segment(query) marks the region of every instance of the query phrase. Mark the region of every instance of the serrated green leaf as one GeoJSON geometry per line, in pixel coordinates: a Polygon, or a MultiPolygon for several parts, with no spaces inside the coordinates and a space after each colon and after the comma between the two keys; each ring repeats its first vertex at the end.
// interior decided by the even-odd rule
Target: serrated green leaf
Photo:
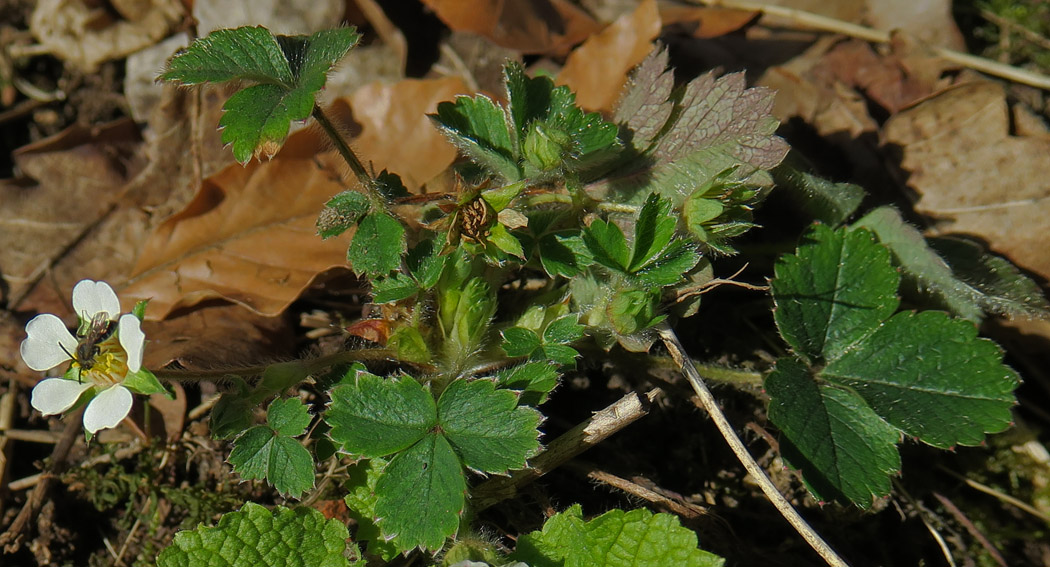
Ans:
{"type": "Polygon", "coordinates": [[[405,230],[403,225],[393,217],[385,213],[370,213],[361,220],[348,250],[347,258],[354,270],[372,277],[384,275],[399,268],[401,264],[401,258],[406,250],[405,230]]]}
{"type": "Polygon", "coordinates": [[[564,231],[566,232],[550,233],[544,234],[537,242],[541,264],[549,276],[553,277],[560,275],[567,277],[572,277],[582,272],[584,268],[594,262],[593,258],[578,231],[564,231]]]}
{"type": "Polygon", "coordinates": [[[515,357],[528,356],[541,345],[540,337],[532,330],[521,327],[511,327],[502,331],[503,340],[502,347],[508,356],[515,357]]]}
{"type": "Polygon", "coordinates": [[[927,311],[919,313],[901,312],[889,319],[863,341],[828,364],[820,375],[824,378],[852,389],[889,423],[928,444],[943,448],[959,445],[976,445],[982,442],[985,434],[1003,431],[1011,425],[1011,409],[1016,403],[1013,391],[1019,383],[1017,375],[1002,363],[1002,354],[997,345],[989,340],[977,338],[977,331],[973,324],[963,320],[952,319],[942,312],[927,311]]]}
{"type": "Polygon", "coordinates": [[[595,219],[582,233],[583,240],[592,254],[596,262],[618,271],[625,271],[630,262],[630,253],[625,236],[619,226],[614,223],[600,219],[595,219]]]}
{"type": "Polygon", "coordinates": [[[441,548],[446,538],[455,534],[464,505],[466,485],[460,460],[444,436],[436,433],[428,433],[414,445],[399,453],[390,461],[376,485],[377,500],[375,510],[382,533],[393,541],[400,550],[407,550],[419,547],[430,550],[441,548]]]}
{"type": "Polygon", "coordinates": [[[578,315],[570,314],[559,318],[551,322],[546,328],[543,333],[543,342],[546,344],[567,344],[575,341],[581,338],[584,333],[585,327],[578,324],[578,315]]]}
{"type": "Polygon", "coordinates": [[[524,259],[524,251],[520,241],[515,237],[501,224],[496,224],[491,227],[487,240],[507,254],[524,259]]]}
{"type": "Polygon", "coordinates": [[[356,542],[367,542],[367,553],[389,561],[399,554],[398,547],[384,539],[378,526],[375,522],[376,485],[389,461],[381,458],[374,458],[361,461],[347,468],[347,480],[342,483],[347,492],[344,498],[350,516],[357,524],[354,536],[356,542]]]}
{"type": "Polygon", "coordinates": [[[312,419],[307,408],[299,398],[275,399],[268,408],[268,425],[280,435],[294,437],[302,435],[306,430],[312,419]]]}
{"type": "Polygon", "coordinates": [[[674,110],[674,105],[671,99],[675,81],[673,71],[668,68],[669,56],[666,49],[654,49],[632,72],[615,111],[614,120],[623,125],[631,134],[629,141],[636,154],[641,155],[645,153],[663,130],[674,110]]]}
{"type": "Polygon", "coordinates": [[[330,391],[332,400],[325,414],[325,420],[332,428],[330,435],[334,441],[341,443],[347,452],[367,457],[382,457],[407,448],[421,439],[437,422],[436,406],[432,397],[417,381],[406,376],[385,379],[370,373],[357,371],[353,383],[339,386],[330,391]]]}
{"type": "Polygon", "coordinates": [[[580,356],[580,353],[571,347],[564,345],[555,344],[551,345],[544,345],[538,350],[539,355],[533,353],[533,358],[545,358],[565,366],[574,366],[576,358],[580,356]]]}
{"type": "Polygon", "coordinates": [[[281,493],[297,497],[314,485],[313,460],[308,450],[292,437],[301,435],[312,420],[307,409],[297,398],[275,400],[268,410],[268,426],[252,427],[236,440],[228,460],[244,479],[266,479],[281,493]]]}
{"type": "Polygon", "coordinates": [[[350,565],[345,555],[349,531],[338,519],[326,520],[319,511],[306,507],[290,509],[278,505],[272,512],[261,505],[248,502],[238,511],[223,515],[216,527],[203,527],[177,533],[171,546],[161,552],[157,559],[158,567],[198,567],[202,565],[220,565],[226,567],[344,567],[350,565]]]}
{"type": "Polygon", "coordinates": [[[641,210],[635,228],[633,247],[633,254],[627,271],[635,272],[653,260],[664,251],[674,234],[677,222],[676,218],[670,215],[671,205],[670,200],[662,199],[655,193],[651,193],[641,210]]]}
{"type": "Polygon", "coordinates": [[[658,295],[652,292],[634,289],[628,289],[614,294],[606,310],[609,321],[617,332],[622,335],[632,335],[657,323],[658,295]]]}
{"type": "Polygon", "coordinates": [[[324,239],[337,236],[356,224],[359,219],[369,211],[370,204],[366,196],[359,192],[347,190],[336,195],[326,203],[325,208],[318,220],[318,234],[324,239]]]}
{"type": "Polygon", "coordinates": [[[977,243],[963,237],[947,236],[929,239],[930,246],[949,263],[956,278],[976,292],[976,299],[985,313],[1010,317],[1021,316],[1036,318],[1047,318],[1050,314],[1050,303],[1038,284],[1005,259],[988,253],[977,243]]]}
{"type": "Polygon", "coordinates": [[[663,250],[659,257],[645,265],[631,276],[635,279],[649,286],[660,287],[677,284],[684,281],[687,273],[694,268],[699,261],[700,257],[691,243],[686,240],[679,239],[673,242],[663,250]]]}
{"type": "Polygon", "coordinates": [[[788,191],[814,219],[832,226],[838,226],[847,220],[858,208],[866,195],[866,191],[861,187],[853,183],[833,182],[807,172],[799,168],[794,162],[793,157],[789,157],[787,161],[773,170],[773,176],[778,186],[788,191]]]}
{"type": "Polygon", "coordinates": [[[695,532],[681,526],[677,518],[669,514],[656,514],[644,509],[628,511],[612,510],[590,521],[583,521],[580,505],[575,506],[548,519],[541,530],[521,537],[511,559],[524,561],[533,567],[720,567],[725,562],[721,557],[699,549],[695,532]]]}
{"type": "Polygon", "coordinates": [[[290,66],[275,38],[264,26],[217,30],[198,40],[171,59],[165,72],[159,76],[159,80],[174,81],[188,85],[210,82],[222,82],[238,79],[291,85],[294,79],[290,66]]]}
{"type": "Polygon", "coordinates": [[[536,406],[545,402],[548,394],[557,386],[559,375],[556,368],[545,362],[530,362],[502,370],[494,376],[497,385],[501,387],[523,391],[518,403],[536,406]]]}
{"type": "Polygon", "coordinates": [[[442,394],[437,404],[440,425],[444,434],[460,456],[465,466],[476,471],[495,474],[506,474],[509,469],[524,469],[526,458],[535,453],[539,446],[537,429],[540,419],[539,413],[532,408],[519,406],[515,395],[507,390],[497,390],[493,382],[485,379],[470,381],[460,379],[452,382],[442,394]]]}
{"type": "Polygon", "coordinates": [[[823,499],[844,498],[865,509],[871,506],[874,498],[885,496],[891,490],[890,476],[900,470],[900,459],[896,446],[901,433],[875,413],[860,396],[843,388],[818,384],[802,362],[790,358],[781,358],[764,383],[770,397],[769,418],[782,432],[781,451],[784,458],[793,466],[801,470],[807,485],[814,494],[823,499]]]}
{"type": "Polygon", "coordinates": [[[315,93],[302,88],[289,89],[285,86],[273,84],[261,84],[248,87],[237,92],[225,102],[223,115],[219,122],[222,132],[221,139],[224,144],[231,144],[235,159],[242,164],[249,162],[258,151],[271,156],[277,152],[287,135],[292,121],[305,120],[313,110],[315,93]]]}
{"type": "Polygon", "coordinates": [[[406,257],[406,263],[412,275],[419,284],[420,289],[427,290],[435,286],[444,268],[447,257],[440,255],[440,250],[435,244],[433,239],[423,239],[410,250],[406,257]]]}
{"type": "Polygon", "coordinates": [[[553,84],[549,78],[541,77],[532,78],[527,75],[521,64],[515,61],[507,61],[503,70],[504,78],[508,96],[508,107],[518,142],[524,140],[532,121],[546,117],[550,110],[550,100],[553,84]]]}
{"type": "Polygon", "coordinates": [[[429,115],[435,122],[439,130],[455,145],[476,163],[484,168],[490,173],[510,182],[520,180],[521,173],[517,164],[516,149],[510,137],[503,111],[490,99],[482,94],[474,97],[458,96],[454,103],[444,102],[438,105],[436,114],[429,115]]]}
{"type": "Polygon", "coordinates": [[[818,223],[807,235],[795,254],[783,256],[777,262],[771,288],[775,304],[775,321],[783,337],[798,352],[811,359],[821,358],[834,360],[894,312],[899,302],[896,294],[899,276],[890,264],[889,252],[877,243],[866,230],[836,231],[818,223]]]}
{"type": "Polygon", "coordinates": [[[315,92],[323,88],[327,74],[335,64],[345,56],[357,43],[361,37],[353,27],[320,30],[309,36],[277,36],[278,42],[281,46],[299,85],[315,92]]]}
{"type": "Polygon", "coordinates": [[[394,302],[411,297],[421,291],[419,284],[411,277],[399,272],[394,272],[388,276],[371,279],[372,288],[371,291],[373,303],[380,304],[394,302]]]}

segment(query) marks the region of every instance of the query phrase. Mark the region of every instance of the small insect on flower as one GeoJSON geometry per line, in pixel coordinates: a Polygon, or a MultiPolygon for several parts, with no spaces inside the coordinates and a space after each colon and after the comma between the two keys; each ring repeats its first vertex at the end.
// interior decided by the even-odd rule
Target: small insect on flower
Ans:
{"type": "Polygon", "coordinates": [[[116,330],[117,326],[116,322],[110,319],[107,312],[99,312],[92,315],[90,319],[84,314],[81,324],[77,331],[77,337],[78,341],[73,353],[66,352],[78,365],[78,383],[82,383],[81,373],[86,370],[90,370],[94,367],[96,358],[100,353],[99,343],[109,339],[116,330]]]}

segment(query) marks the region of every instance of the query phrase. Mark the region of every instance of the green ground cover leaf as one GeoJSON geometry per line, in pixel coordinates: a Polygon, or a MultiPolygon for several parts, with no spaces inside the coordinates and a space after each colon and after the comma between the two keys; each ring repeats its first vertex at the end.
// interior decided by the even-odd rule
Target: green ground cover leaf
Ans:
{"type": "Polygon", "coordinates": [[[257,426],[247,430],[236,440],[228,460],[244,479],[264,479],[271,483],[279,492],[296,498],[314,485],[314,462],[308,450],[294,438],[303,434],[311,421],[311,417],[305,405],[298,398],[276,399],[268,409],[268,426],[257,426]]]}
{"type": "Polygon", "coordinates": [[[978,338],[974,324],[937,311],[892,313],[897,303],[892,286],[897,280],[886,248],[873,242],[866,229],[833,230],[817,225],[793,255],[780,259],[771,288],[778,308],[775,319],[779,329],[798,354],[822,363],[809,366],[801,359],[782,358],[766,383],[771,396],[770,418],[785,435],[785,457],[801,469],[811,488],[818,494],[844,497],[865,508],[871,505],[871,497],[885,495],[889,489],[888,480],[877,481],[876,474],[890,474],[898,465],[890,459],[885,445],[904,433],[936,447],[979,444],[987,433],[999,432],[1009,427],[1018,377],[1002,363],[1002,352],[993,342],[978,338]]]}
{"type": "Polygon", "coordinates": [[[918,313],[902,312],[889,319],[860,344],[829,363],[820,374],[823,378],[849,387],[859,394],[883,418],[906,433],[936,447],[947,448],[957,445],[977,445],[983,441],[985,433],[1004,431],[1012,422],[1011,409],[1015,403],[1013,391],[1019,383],[1018,376],[1001,362],[1002,355],[998,346],[989,340],[977,338],[977,331],[971,322],[951,318],[942,312],[927,311],[918,313]]]}
{"type": "Polygon", "coordinates": [[[571,343],[582,338],[585,330],[583,325],[578,324],[578,314],[570,314],[558,318],[547,325],[543,332],[543,342],[546,344],[566,344],[571,343]]]}
{"type": "Polygon", "coordinates": [[[518,181],[521,177],[521,172],[517,163],[517,150],[509,134],[503,110],[485,95],[478,95],[474,97],[460,96],[453,103],[443,102],[438,105],[436,114],[429,115],[443,134],[464,153],[490,173],[510,182],[518,181]]]}
{"type": "Polygon", "coordinates": [[[395,272],[385,277],[374,278],[370,281],[371,285],[372,302],[378,304],[394,302],[411,297],[421,291],[420,286],[412,277],[399,272],[395,272]]]}
{"type": "Polygon", "coordinates": [[[537,451],[539,446],[537,428],[540,422],[540,414],[534,409],[518,405],[517,396],[509,390],[497,389],[493,381],[481,379],[472,381],[461,380],[453,381],[442,394],[437,404],[440,426],[444,434],[462,459],[463,464],[470,469],[483,473],[506,474],[508,470],[524,468],[526,459],[537,451]]]}
{"type": "Polygon", "coordinates": [[[541,339],[533,330],[520,327],[510,327],[502,331],[503,339],[502,347],[508,356],[513,357],[521,357],[531,355],[535,350],[541,346],[541,339]]]}
{"type": "Polygon", "coordinates": [[[631,252],[623,232],[616,223],[602,219],[595,219],[582,233],[583,240],[592,254],[595,261],[605,266],[618,271],[625,271],[629,265],[631,252]]]}
{"type": "Polygon", "coordinates": [[[511,559],[523,561],[532,567],[720,567],[725,562],[722,558],[698,548],[696,533],[679,525],[678,517],[668,514],[656,514],[644,509],[628,511],[615,509],[589,521],[583,520],[581,507],[577,504],[547,520],[541,530],[521,537],[511,559]]]}
{"type": "Polygon", "coordinates": [[[360,218],[370,210],[370,203],[365,195],[357,191],[348,190],[337,194],[328,201],[318,220],[318,234],[324,239],[338,236],[356,224],[360,218]]]}
{"type": "Polygon", "coordinates": [[[776,304],[775,321],[783,337],[796,351],[812,360],[823,357],[834,359],[895,311],[899,302],[896,294],[899,277],[889,262],[889,252],[877,243],[868,231],[837,232],[824,225],[816,224],[794,254],[782,256],[776,264],[772,292],[776,304]]]}
{"type": "Polygon", "coordinates": [[[318,510],[305,507],[291,509],[279,506],[272,511],[249,501],[238,511],[223,515],[216,527],[203,527],[177,533],[171,546],[162,551],[156,560],[159,567],[197,567],[203,565],[212,565],[228,567],[341,567],[351,565],[345,556],[349,534],[346,526],[336,519],[326,520],[318,510]]]}
{"type": "Polygon", "coordinates": [[[384,378],[362,371],[355,371],[354,382],[336,387],[331,392],[332,400],[325,413],[324,419],[332,428],[330,436],[349,453],[369,457],[382,457],[408,448],[420,440],[437,422],[436,406],[432,397],[418,382],[407,376],[384,378]]]}
{"type": "Polygon", "coordinates": [[[860,206],[866,194],[865,190],[856,184],[831,181],[804,171],[793,155],[773,170],[773,176],[778,186],[790,192],[801,205],[804,210],[815,219],[832,226],[837,226],[845,222],[860,206]]]}
{"type": "Polygon", "coordinates": [[[394,456],[390,461],[376,485],[377,500],[375,510],[383,534],[391,539],[400,550],[407,550],[419,547],[430,550],[440,549],[446,538],[456,532],[465,500],[466,485],[460,460],[444,436],[437,433],[428,433],[412,446],[394,456]]]}
{"type": "Polygon", "coordinates": [[[352,28],[326,30],[307,36],[275,36],[263,27],[243,27],[216,31],[198,40],[171,60],[159,79],[189,84],[242,80],[258,83],[237,92],[227,100],[220,123],[223,143],[232,144],[234,157],[243,164],[259,153],[274,155],[287,135],[291,121],[306,120],[314,109],[316,93],[325,85],[327,71],[357,43],[361,36],[352,28]]]}
{"type": "Polygon", "coordinates": [[[355,271],[373,277],[385,275],[400,268],[402,255],[406,252],[406,242],[404,225],[387,213],[376,212],[367,215],[362,218],[347,252],[347,259],[355,271]]]}
{"type": "Polygon", "coordinates": [[[669,200],[662,199],[655,193],[651,193],[647,199],[639,214],[635,229],[633,252],[627,271],[635,272],[655,259],[665,250],[674,235],[677,219],[670,214],[671,204],[669,200]]]}
{"type": "Polygon", "coordinates": [[[781,444],[781,452],[789,464],[805,472],[805,481],[812,492],[822,499],[845,498],[867,509],[871,505],[873,497],[887,495],[891,489],[890,476],[900,470],[900,459],[896,446],[900,438],[900,432],[880,417],[856,394],[843,388],[816,383],[803,362],[790,358],[781,358],[764,383],[770,397],[769,416],[786,437],[781,444]]]}

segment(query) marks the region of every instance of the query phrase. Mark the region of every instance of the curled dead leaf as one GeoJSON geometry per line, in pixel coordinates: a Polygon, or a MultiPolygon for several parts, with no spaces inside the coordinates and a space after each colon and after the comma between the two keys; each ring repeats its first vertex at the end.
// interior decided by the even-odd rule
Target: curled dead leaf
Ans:
{"type": "Polygon", "coordinates": [[[531,54],[564,54],[572,47],[600,29],[600,25],[582,10],[566,0],[521,1],[481,0],[466,2],[459,0],[424,0],[424,4],[435,12],[440,19],[453,30],[471,32],[486,37],[498,45],[531,54]]]}

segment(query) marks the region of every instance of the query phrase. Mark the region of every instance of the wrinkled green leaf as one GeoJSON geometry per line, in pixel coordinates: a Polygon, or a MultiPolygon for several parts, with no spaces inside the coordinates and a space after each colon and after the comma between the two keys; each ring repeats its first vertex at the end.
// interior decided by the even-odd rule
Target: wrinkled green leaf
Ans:
{"type": "Polygon", "coordinates": [[[297,497],[314,485],[313,460],[308,450],[298,441],[292,438],[303,434],[311,419],[305,405],[296,397],[272,402],[268,410],[268,425],[254,427],[248,430],[236,440],[228,461],[244,479],[266,479],[281,493],[297,497]]]}
{"type": "Polygon", "coordinates": [[[338,386],[331,391],[332,400],[325,414],[325,420],[332,428],[330,434],[333,440],[342,444],[346,452],[367,457],[382,457],[407,448],[421,439],[437,422],[436,406],[432,397],[417,381],[406,376],[385,379],[367,372],[355,371],[354,383],[338,386]]]}
{"type": "MultiPolygon", "coordinates": [[[[223,515],[216,527],[203,527],[177,533],[172,544],[157,556],[158,567],[198,567],[202,565],[220,565],[226,567],[343,567],[350,565],[346,557],[348,532],[346,526],[336,519],[326,520],[319,511],[306,507],[291,509],[279,506],[272,511],[249,501],[238,511],[223,515]]],[[[352,554],[361,557],[355,545],[352,554]]]]}
{"type": "Polygon", "coordinates": [[[366,553],[378,556],[387,561],[392,560],[399,552],[397,547],[383,538],[379,526],[375,523],[376,485],[389,461],[381,458],[373,458],[361,461],[346,468],[347,480],[342,483],[347,492],[344,498],[350,516],[357,524],[353,539],[358,543],[367,542],[366,553]]]}
{"type": "Polygon", "coordinates": [[[385,213],[370,213],[361,220],[348,250],[347,258],[354,270],[372,277],[384,275],[399,268],[401,264],[401,258],[406,250],[405,228],[397,219],[385,213]]]}
{"type": "Polygon", "coordinates": [[[541,345],[540,337],[532,330],[520,327],[511,327],[502,331],[503,339],[502,347],[508,356],[515,357],[528,356],[541,345]]]}
{"type": "Polygon", "coordinates": [[[440,549],[448,536],[454,535],[459,525],[459,517],[465,502],[466,485],[460,460],[444,436],[436,433],[428,433],[412,446],[393,457],[376,485],[377,500],[375,510],[382,533],[403,551],[419,547],[430,550],[440,549]]]}
{"type": "Polygon", "coordinates": [[[524,468],[526,458],[535,453],[539,446],[537,428],[540,421],[540,414],[532,408],[517,405],[517,396],[507,390],[497,390],[494,383],[488,380],[457,380],[452,382],[442,394],[437,404],[440,424],[444,434],[462,459],[464,465],[476,471],[495,474],[506,474],[508,470],[524,468]]]}

